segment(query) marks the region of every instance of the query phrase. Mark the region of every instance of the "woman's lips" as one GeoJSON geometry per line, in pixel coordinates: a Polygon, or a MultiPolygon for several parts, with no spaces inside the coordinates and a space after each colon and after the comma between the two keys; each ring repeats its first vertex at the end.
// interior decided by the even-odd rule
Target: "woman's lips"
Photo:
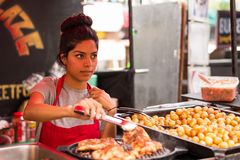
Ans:
{"type": "Polygon", "coordinates": [[[81,71],[82,74],[87,75],[93,74],[93,71],[81,71]]]}

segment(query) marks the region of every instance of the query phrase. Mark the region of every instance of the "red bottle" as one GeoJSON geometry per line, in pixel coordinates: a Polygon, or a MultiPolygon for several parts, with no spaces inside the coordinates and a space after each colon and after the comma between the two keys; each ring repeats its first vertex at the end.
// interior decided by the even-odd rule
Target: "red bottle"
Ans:
{"type": "Polygon", "coordinates": [[[21,112],[14,112],[13,116],[13,120],[12,120],[15,130],[15,142],[25,142],[26,140],[26,123],[23,118],[23,113],[21,112]]]}

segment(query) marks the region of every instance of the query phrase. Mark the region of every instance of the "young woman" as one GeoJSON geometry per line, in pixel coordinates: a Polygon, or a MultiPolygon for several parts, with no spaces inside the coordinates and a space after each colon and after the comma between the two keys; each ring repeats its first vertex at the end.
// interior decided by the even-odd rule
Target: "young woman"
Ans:
{"type": "Polygon", "coordinates": [[[95,31],[91,27],[92,23],[92,19],[82,13],[72,16],[63,21],[61,25],[61,30],[60,51],[58,55],[58,61],[65,67],[66,71],[65,75],[58,79],[54,79],[50,77],[46,77],[35,86],[31,91],[30,98],[24,112],[24,119],[42,122],[40,126],[40,134],[39,141],[42,143],[54,148],[61,145],[68,145],[84,139],[115,136],[115,126],[108,123],[100,123],[99,119],[106,114],[113,115],[116,111],[109,95],[105,91],[95,87],[91,87],[87,82],[91,77],[95,70],[97,65],[98,47],[98,38],[95,31]],[[80,115],[74,112],[75,106],[80,106],[85,110],[85,115],[80,115]]]}

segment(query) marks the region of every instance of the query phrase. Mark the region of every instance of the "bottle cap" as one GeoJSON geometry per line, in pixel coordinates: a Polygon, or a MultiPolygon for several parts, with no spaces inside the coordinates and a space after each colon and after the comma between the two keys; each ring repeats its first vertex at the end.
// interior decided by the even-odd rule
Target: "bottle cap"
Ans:
{"type": "Polygon", "coordinates": [[[13,116],[15,117],[19,117],[18,118],[22,116],[23,116],[23,112],[14,112],[13,116]]]}

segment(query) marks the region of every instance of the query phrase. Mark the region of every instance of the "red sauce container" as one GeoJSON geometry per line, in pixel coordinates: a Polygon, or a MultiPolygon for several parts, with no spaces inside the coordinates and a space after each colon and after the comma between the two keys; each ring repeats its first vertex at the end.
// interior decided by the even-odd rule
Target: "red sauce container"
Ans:
{"type": "Polygon", "coordinates": [[[26,123],[23,118],[23,113],[21,112],[14,112],[12,121],[13,123],[13,124],[15,131],[15,142],[26,142],[26,123]]]}
{"type": "Polygon", "coordinates": [[[202,98],[207,101],[218,101],[229,102],[233,101],[236,97],[237,93],[237,87],[239,83],[238,77],[234,77],[216,76],[212,76],[208,77],[208,79],[210,82],[211,83],[202,82],[201,86],[201,90],[202,98]]]}

